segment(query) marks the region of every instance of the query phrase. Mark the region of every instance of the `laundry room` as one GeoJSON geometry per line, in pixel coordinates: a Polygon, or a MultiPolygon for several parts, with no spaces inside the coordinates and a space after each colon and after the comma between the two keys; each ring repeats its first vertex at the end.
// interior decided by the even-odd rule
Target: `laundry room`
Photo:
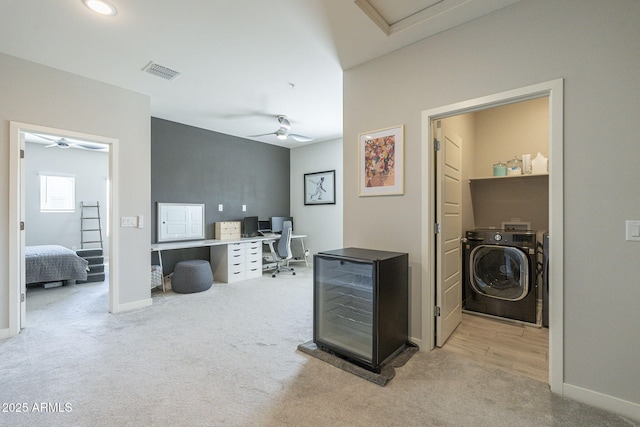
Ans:
{"type": "MultiPolygon", "coordinates": [[[[526,295],[532,299],[534,314],[525,316],[509,314],[509,310],[521,310],[521,308],[492,308],[492,298],[480,303],[480,307],[464,307],[471,311],[532,323],[541,324],[541,307],[542,293],[538,287],[543,266],[542,249],[544,234],[548,229],[549,217],[548,164],[549,160],[549,102],[547,96],[503,105],[448,118],[442,121],[443,132],[459,136],[462,143],[462,200],[461,219],[463,236],[475,230],[491,230],[486,233],[480,233],[487,245],[509,245],[509,241],[520,240],[514,244],[521,251],[512,251],[512,255],[504,248],[487,255],[483,266],[476,261],[476,266],[482,266],[486,269],[486,288],[480,292],[494,292],[497,305],[517,306],[526,295]],[[525,266],[530,270],[530,279],[525,288],[519,277],[509,278],[505,272],[525,274],[525,266]],[[514,269],[503,261],[522,252],[532,252],[529,261],[513,259],[514,269]],[[512,278],[524,295],[512,296],[519,291],[511,289],[497,289],[517,286],[509,283],[512,278]],[[485,264],[490,261],[494,263],[498,257],[500,265],[492,267],[485,264]],[[503,302],[512,298],[518,300],[511,304],[503,302]],[[516,234],[509,233],[510,229],[520,232],[516,234]],[[495,236],[494,230],[503,232],[495,236]]],[[[465,256],[463,247],[463,275],[474,276],[475,271],[469,272],[469,255],[465,256]]],[[[470,297],[468,292],[463,291],[463,301],[470,297]]]]}
{"type": "MultiPolygon", "coordinates": [[[[512,324],[520,327],[507,333],[522,334],[516,341],[504,342],[476,341],[488,353],[501,353],[503,349],[513,348],[504,353],[506,358],[522,356],[528,372],[536,371],[537,378],[546,379],[547,334],[534,331],[548,327],[548,299],[543,300],[544,243],[549,225],[549,183],[548,164],[554,160],[549,158],[549,98],[545,96],[488,108],[443,119],[441,123],[443,137],[455,138],[461,144],[461,234],[462,238],[461,263],[463,321],[448,345],[459,346],[461,341],[471,342],[469,335],[483,327],[482,335],[490,336],[489,331],[504,334],[504,324],[512,324]],[[464,335],[464,341],[456,337],[456,333],[464,335]],[[532,336],[535,343],[525,342],[532,336]],[[516,347],[521,355],[514,356],[516,347]]],[[[513,360],[500,360],[495,363],[515,365],[519,363],[513,360]]],[[[461,351],[474,353],[479,350],[466,348],[461,351]]]]}

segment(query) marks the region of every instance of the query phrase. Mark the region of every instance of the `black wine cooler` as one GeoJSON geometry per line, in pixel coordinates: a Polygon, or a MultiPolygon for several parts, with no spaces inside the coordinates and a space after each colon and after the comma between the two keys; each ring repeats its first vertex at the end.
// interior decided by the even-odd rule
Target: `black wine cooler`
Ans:
{"type": "Polygon", "coordinates": [[[345,248],[336,250],[317,253],[314,257],[314,319],[313,328],[314,342],[319,348],[343,357],[359,365],[375,372],[379,372],[384,363],[403,350],[407,344],[408,338],[408,254],[357,248],[345,248]]]}

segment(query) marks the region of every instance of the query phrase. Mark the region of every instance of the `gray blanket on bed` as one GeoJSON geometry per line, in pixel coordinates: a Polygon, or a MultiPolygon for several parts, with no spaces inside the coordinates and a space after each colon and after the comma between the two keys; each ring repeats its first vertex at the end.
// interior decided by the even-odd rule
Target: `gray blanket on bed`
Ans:
{"type": "Polygon", "coordinates": [[[74,251],[59,245],[44,245],[40,246],[29,246],[25,247],[26,284],[67,280],[87,280],[88,261],[78,256],[74,251]]]}

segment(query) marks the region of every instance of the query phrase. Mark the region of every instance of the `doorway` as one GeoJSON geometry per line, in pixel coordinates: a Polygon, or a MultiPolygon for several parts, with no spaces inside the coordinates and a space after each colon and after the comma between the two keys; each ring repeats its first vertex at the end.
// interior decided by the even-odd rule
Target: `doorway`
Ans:
{"type": "MultiPolygon", "coordinates": [[[[85,149],[107,149],[104,154],[108,157],[107,176],[104,188],[106,194],[107,188],[114,189],[117,181],[117,140],[97,135],[86,134],[67,130],[17,122],[10,122],[10,199],[9,203],[10,213],[10,266],[9,270],[10,286],[10,308],[9,331],[10,336],[17,335],[27,323],[26,314],[26,304],[27,294],[26,289],[25,246],[29,243],[25,233],[30,224],[26,220],[27,216],[26,201],[28,190],[26,177],[25,156],[27,139],[37,139],[32,135],[38,135],[53,139],[43,146],[42,150],[59,150],[69,143],[83,145],[85,149]]],[[[117,197],[112,189],[104,198],[106,202],[104,208],[106,229],[111,231],[109,238],[110,245],[105,254],[109,262],[110,274],[108,274],[109,303],[107,308],[112,312],[117,300],[117,286],[114,280],[114,272],[117,268],[117,260],[113,256],[113,249],[117,244],[117,230],[114,226],[114,201],[117,197]]],[[[78,233],[80,233],[80,225],[75,223],[78,233]]]]}
{"type": "Polygon", "coordinates": [[[552,81],[450,105],[426,111],[422,113],[423,145],[426,154],[423,158],[422,176],[424,184],[422,198],[423,217],[422,260],[424,266],[422,276],[422,300],[423,312],[422,327],[424,339],[431,350],[435,347],[436,339],[435,331],[444,329],[439,324],[442,320],[438,315],[439,307],[432,302],[433,298],[443,291],[437,272],[442,271],[444,267],[436,249],[439,237],[437,212],[434,208],[437,204],[437,186],[436,177],[433,172],[437,161],[437,154],[434,148],[434,141],[437,137],[432,124],[439,120],[458,115],[537,98],[547,97],[549,104],[549,156],[552,160],[549,169],[549,207],[548,211],[550,243],[550,263],[549,280],[551,284],[549,315],[550,320],[549,337],[549,381],[552,391],[561,393],[563,375],[562,356],[563,333],[562,326],[562,254],[563,228],[562,143],[563,80],[552,81]]]}

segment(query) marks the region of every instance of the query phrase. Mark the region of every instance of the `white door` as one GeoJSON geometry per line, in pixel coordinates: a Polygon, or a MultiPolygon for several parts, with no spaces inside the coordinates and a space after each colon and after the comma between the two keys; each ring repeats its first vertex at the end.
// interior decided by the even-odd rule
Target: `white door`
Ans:
{"type": "Polygon", "coordinates": [[[439,120],[433,123],[435,135],[440,147],[436,154],[435,176],[436,188],[436,221],[441,228],[436,237],[436,344],[440,348],[453,332],[461,321],[462,313],[461,305],[462,301],[461,247],[462,227],[461,155],[462,143],[461,138],[446,129],[442,121],[439,120]]]}

